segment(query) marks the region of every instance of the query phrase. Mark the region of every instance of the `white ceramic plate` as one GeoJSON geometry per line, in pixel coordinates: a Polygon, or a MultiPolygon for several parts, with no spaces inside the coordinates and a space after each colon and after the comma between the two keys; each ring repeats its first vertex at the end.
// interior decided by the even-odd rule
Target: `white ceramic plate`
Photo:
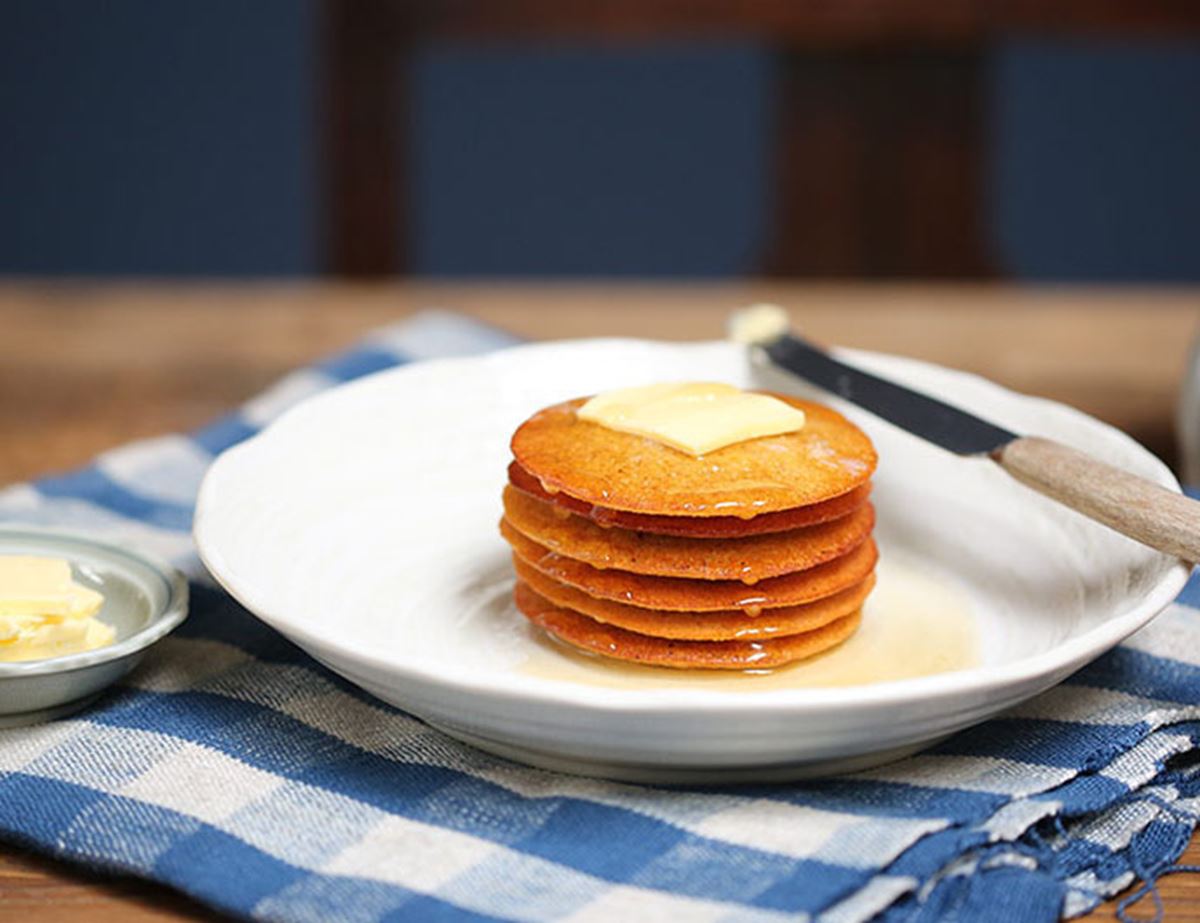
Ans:
{"type": "MultiPolygon", "coordinates": [[[[215,577],[243,604],[327,666],[372,693],[481,748],[545,767],[632,780],[683,781],[781,778],[869,765],[917,749],[1047,689],[1142,626],[1171,601],[1185,582],[1188,569],[1026,491],[986,459],[960,459],[751,361],[745,349],[726,343],[679,345],[621,339],[523,346],[480,358],[432,361],[362,379],[297,406],[261,435],[223,454],[212,467],[200,492],[195,531],[200,552],[215,577]],[[810,395],[836,405],[871,435],[882,458],[875,481],[883,588],[895,561],[918,570],[933,596],[945,591],[957,598],[978,639],[979,660],[968,668],[910,679],[820,688],[741,687],[695,681],[596,684],[568,657],[545,646],[508,599],[512,582],[507,549],[496,529],[512,430],[536,409],[566,398],[620,386],[679,379],[713,379],[810,395]],[[546,670],[556,657],[570,668],[546,670]]],[[[977,377],[901,358],[846,351],[854,362],[979,413],[1016,431],[1052,436],[1177,490],[1168,469],[1126,436],[1067,407],[1013,393],[977,377]]],[[[862,635],[886,625],[889,613],[868,607],[862,635]]]]}

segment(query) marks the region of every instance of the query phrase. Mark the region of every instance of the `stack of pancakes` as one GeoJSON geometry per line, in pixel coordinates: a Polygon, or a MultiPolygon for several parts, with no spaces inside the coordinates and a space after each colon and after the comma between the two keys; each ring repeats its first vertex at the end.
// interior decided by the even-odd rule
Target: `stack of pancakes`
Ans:
{"type": "Polygon", "coordinates": [[[780,666],[824,651],[847,639],[859,626],[861,606],[873,585],[877,550],[871,538],[875,512],[867,499],[877,456],[868,437],[842,416],[819,404],[773,393],[808,416],[801,431],[740,442],[697,457],[645,437],[613,430],[577,417],[583,398],[541,409],[515,432],[500,532],[513,548],[516,605],[532,622],[576,648],[625,661],[678,668],[759,669],[780,666]]]}

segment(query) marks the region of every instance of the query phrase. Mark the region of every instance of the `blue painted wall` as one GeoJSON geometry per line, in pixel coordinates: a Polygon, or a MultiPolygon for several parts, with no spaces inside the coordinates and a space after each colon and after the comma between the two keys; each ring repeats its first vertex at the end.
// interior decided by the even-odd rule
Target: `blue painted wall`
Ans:
{"type": "Polygon", "coordinates": [[[1164,42],[1148,45],[1035,43],[1013,44],[996,54],[993,79],[994,143],[991,207],[996,245],[1003,264],[1018,277],[1061,280],[1123,280],[1200,281],[1200,45],[1164,42]]]}
{"type": "MultiPolygon", "coordinates": [[[[216,0],[201,5],[128,0],[101,5],[63,0],[8,0],[0,14],[0,273],[303,275],[319,271],[314,125],[315,5],[311,0],[216,0]]],[[[407,203],[415,267],[421,274],[738,275],[754,271],[765,237],[772,57],[747,45],[666,46],[652,49],[492,48],[455,45],[429,48],[419,56],[413,91],[412,199],[407,203]]],[[[1024,41],[997,49],[993,62],[992,233],[1002,266],[1019,278],[1200,281],[1200,44],[1050,44],[1024,41]]]]}
{"type": "Polygon", "coordinates": [[[414,267],[424,273],[661,275],[724,276],[753,272],[764,244],[771,57],[750,46],[674,46],[639,50],[531,49],[519,53],[459,46],[430,49],[417,61],[414,128],[415,200],[410,219],[415,230],[414,267]]]}
{"type": "Polygon", "coordinates": [[[313,272],[316,266],[313,125],[314,4],[275,0],[207,0],[203,3],[122,0],[103,4],[65,0],[6,0],[0,11],[0,271],[28,273],[288,274],[313,272]]]}

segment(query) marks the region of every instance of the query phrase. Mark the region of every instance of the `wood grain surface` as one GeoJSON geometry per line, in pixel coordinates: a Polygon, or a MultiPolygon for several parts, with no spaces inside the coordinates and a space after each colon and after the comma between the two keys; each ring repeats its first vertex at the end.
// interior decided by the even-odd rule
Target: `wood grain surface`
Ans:
{"type": "Polygon", "coordinates": [[[1192,562],[1200,561],[1200,502],[1181,495],[1056,441],[1035,436],[1025,436],[1011,441],[993,455],[1004,469],[1022,483],[1095,520],[1164,553],[1192,562]]]}
{"type": "MultiPolygon", "coordinates": [[[[149,284],[39,283],[0,283],[0,484],[82,464],[96,453],[132,439],[198,426],[246,399],[295,366],[348,346],[371,329],[426,307],[456,308],[529,338],[616,336],[698,339],[720,336],[729,310],[759,300],[787,305],[799,327],[818,340],[902,353],[973,371],[1015,388],[1072,404],[1131,433],[1163,457],[1173,457],[1173,411],[1191,340],[1200,330],[1200,291],[1084,290],[1034,291],[1003,287],[756,285],[560,285],[500,284],[355,287],[320,284],[149,284]]],[[[86,872],[11,845],[0,847],[0,918],[40,923],[71,920],[131,923],[220,918],[185,898],[141,881],[86,872]]],[[[1200,876],[1173,874],[1160,883],[1167,920],[1200,922],[1200,876]]],[[[1115,919],[1111,902],[1094,914],[1097,920],[1115,919]]],[[[1200,863],[1200,849],[1194,841],[1183,860],[1200,863]]]]}

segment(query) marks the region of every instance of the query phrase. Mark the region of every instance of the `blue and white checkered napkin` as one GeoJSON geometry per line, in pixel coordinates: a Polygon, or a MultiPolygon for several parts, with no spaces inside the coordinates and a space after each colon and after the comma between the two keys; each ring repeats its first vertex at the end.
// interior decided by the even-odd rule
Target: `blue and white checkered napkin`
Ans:
{"type": "MultiPolygon", "coordinates": [[[[1143,632],[1054,690],[923,755],[858,775],[818,782],[714,790],[672,790],[574,778],[523,767],[467,748],[342,682],[208,585],[196,584],[192,618],[114,693],[81,717],[0,734],[0,836],[70,860],[159,880],[233,914],[276,920],[710,920],[881,919],[1047,920],[1083,912],[1138,878],[1153,879],[1176,861],[1200,816],[1200,621],[1195,610],[1177,604],[1143,632]]],[[[510,342],[504,334],[454,315],[430,313],[382,331],[357,349],[291,376],[235,414],[194,435],[156,439],[106,453],[84,471],[0,491],[0,519],[68,526],[157,551],[201,578],[188,533],[194,492],[212,455],[254,432],[294,401],[344,380],[423,357],[485,351],[510,342]]]]}

